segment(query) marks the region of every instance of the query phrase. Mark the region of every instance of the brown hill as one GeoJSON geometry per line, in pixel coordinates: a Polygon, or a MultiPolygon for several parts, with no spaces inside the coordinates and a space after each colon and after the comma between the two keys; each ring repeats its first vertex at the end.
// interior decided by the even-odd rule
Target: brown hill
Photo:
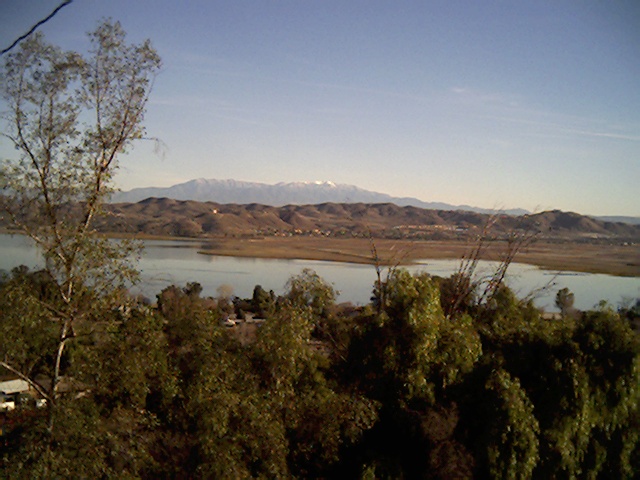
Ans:
{"type": "MultiPolygon", "coordinates": [[[[209,202],[181,201],[164,198],[150,198],[137,203],[125,203],[105,205],[109,214],[97,226],[100,231],[112,233],[140,233],[144,234],[194,237],[217,236],[257,236],[305,234],[342,237],[372,235],[378,238],[417,238],[434,240],[475,237],[489,221],[490,215],[464,211],[429,210],[410,206],[402,207],[390,203],[380,204],[347,204],[325,203],[317,205],[288,205],[280,208],[256,204],[240,205],[209,202]]],[[[544,238],[562,240],[634,242],[640,240],[640,226],[602,221],[574,213],[554,210],[520,217],[498,214],[493,229],[493,233],[504,234],[520,229],[536,232],[544,238]]]]}
{"type": "Polygon", "coordinates": [[[623,223],[617,223],[599,220],[572,212],[563,212],[558,210],[554,210],[532,215],[526,215],[522,217],[529,224],[538,230],[551,236],[564,234],[601,237],[605,238],[611,236],[633,237],[637,235],[640,230],[637,225],[631,225],[623,223]]]}

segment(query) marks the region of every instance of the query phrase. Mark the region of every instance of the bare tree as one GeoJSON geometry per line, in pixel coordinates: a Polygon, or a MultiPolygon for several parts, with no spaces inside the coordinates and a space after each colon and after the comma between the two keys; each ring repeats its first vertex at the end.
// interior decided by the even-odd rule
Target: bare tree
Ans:
{"type": "Polygon", "coordinates": [[[559,309],[561,314],[564,319],[572,315],[575,311],[574,307],[575,295],[566,287],[559,290],[558,291],[555,298],[555,306],[559,309]]]}
{"type": "Polygon", "coordinates": [[[480,260],[486,256],[489,246],[505,240],[504,236],[495,235],[494,229],[499,219],[499,215],[495,214],[489,217],[468,253],[461,258],[458,270],[448,281],[446,297],[443,306],[445,314],[448,318],[453,318],[460,314],[466,307],[473,304],[477,305],[484,304],[491,300],[503,283],[508,270],[519,252],[532,244],[537,238],[537,232],[529,225],[522,223],[518,225],[506,234],[506,245],[499,254],[499,262],[497,267],[490,273],[482,275],[478,273],[478,267],[480,260]]]}

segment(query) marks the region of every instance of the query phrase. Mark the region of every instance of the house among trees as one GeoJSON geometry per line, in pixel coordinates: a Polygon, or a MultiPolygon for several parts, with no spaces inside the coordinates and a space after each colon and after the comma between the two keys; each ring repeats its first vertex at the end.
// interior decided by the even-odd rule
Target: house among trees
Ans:
{"type": "Polygon", "coordinates": [[[29,392],[31,388],[28,382],[24,380],[19,379],[15,379],[2,382],[0,382],[0,394],[7,395],[12,395],[29,392]]]}
{"type": "Polygon", "coordinates": [[[16,404],[15,400],[18,395],[24,393],[29,393],[31,389],[29,383],[20,379],[16,379],[0,382],[0,411],[14,410],[16,404]]]}

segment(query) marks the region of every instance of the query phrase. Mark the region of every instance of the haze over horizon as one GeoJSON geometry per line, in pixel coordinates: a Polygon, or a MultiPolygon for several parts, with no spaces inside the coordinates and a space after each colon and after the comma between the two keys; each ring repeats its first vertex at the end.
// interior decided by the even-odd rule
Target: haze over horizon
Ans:
{"type": "MultiPolygon", "coordinates": [[[[151,142],[142,142],[122,160],[117,185],[124,190],[140,187],[165,187],[198,178],[226,178],[261,183],[330,181],[396,196],[489,208],[558,209],[586,214],[640,216],[637,190],[640,177],[640,2],[467,1],[342,1],[302,2],[208,1],[75,0],[39,29],[54,44],[81,51],[89,46],[85,34],[104,16],[120,21],[132,42],[150,38],[165,63],[155,83],[145,122],[149,136],[159,138],[166,146],[159,155],[151,142]]],[[[4,48],[59,5],[60,0],[3,0],[0,21],[0,47],[4,48]]],[[[0,140],[0,155],[14,155],[6,140],[0,140]]]]}

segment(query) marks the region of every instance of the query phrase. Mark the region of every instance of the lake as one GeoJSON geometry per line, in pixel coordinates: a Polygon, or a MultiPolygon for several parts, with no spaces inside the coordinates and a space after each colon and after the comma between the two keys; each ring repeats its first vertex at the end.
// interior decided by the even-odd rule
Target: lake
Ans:
{"type": "MultiPolygon", "coordinates": [[[[368,303],[376,276],[372,266],[319,261],[263,259],[214,256],[199,254],[198,250],[206,246],[206,241],[174,240],[150,240],[144,242],[145,248],[138,266],[141,272],[141,283],[132,288],[133,293],[140,293],[152,299],[165,287],[172,284],[183,286],[188,282],[199,282],[203,287],[203,295],[215,296],[218,288],[223,285],[231,286],[235,295],[245,298],[251,296],[255,285],[260,284],[267,290],[273,289],[277,293],[282,293],[289,277],[298,274],[305,268],[311,268],[340,292],[339,301],[349,301],[359,304],[368,303]]],[[[555,311],[554,300],[557,290],[567,286],[575,295],[575,306],[580,309],[590,309],[601,300],[605,300],[616,306],[623,302],[640,298],[640,277],[617,277],[608,275],[571,272],[555,272],[524,264],[511,264],[506,282],[522,297],[552,282],[553,286],[538,296],[535,301],[536,305],[548,311],[555,311]]],[[[42,265],[41,258],[30,240],[24,236],[0,234],[0,269],[7,270],[22,264],[33,268],[42,265]]],[[[406,268],[412,272],[424,271],[433,275],[448,276],[455,272],[459,264],[459,260],[423,260],[419,264],[406,268]]],[[[488,273],[495,264],[491,262],[481,262],[479,271],[488,273]]]]}

